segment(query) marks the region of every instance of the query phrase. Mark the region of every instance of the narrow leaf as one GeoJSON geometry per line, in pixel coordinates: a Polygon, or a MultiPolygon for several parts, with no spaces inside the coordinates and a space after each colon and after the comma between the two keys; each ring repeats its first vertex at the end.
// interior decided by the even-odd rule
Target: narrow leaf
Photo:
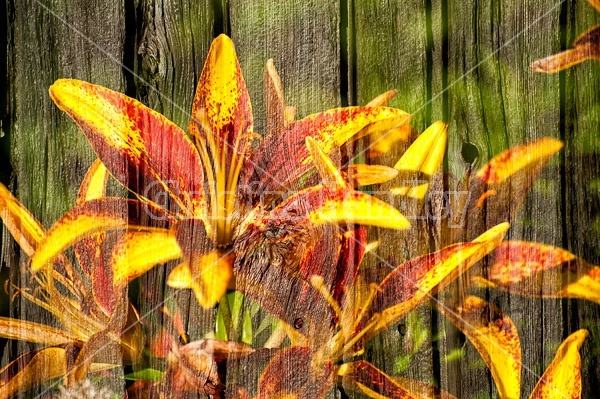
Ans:
{"type": "Polygon", "coordinates": [[[530,399],[546,399],[557,398],[580,399],[582,390],[581,371],[581,359],[579,350],[588,334],[587,330],[582,329],[573,333],[565,339],[558,349],[554,359],[544,373],[531,394],[530,399]]]}
{"type": "Polygon", "coordinates": [[[468,296],[454,309],[438,306],[438,310],[452,322],[470,340],[482,357],[491,372],[499,392],[500,398],[520,398],[521,360],[521,345],[516,327],[510,318],[502,313],[499,309],[483,299],[473,296],[468,296]]]}

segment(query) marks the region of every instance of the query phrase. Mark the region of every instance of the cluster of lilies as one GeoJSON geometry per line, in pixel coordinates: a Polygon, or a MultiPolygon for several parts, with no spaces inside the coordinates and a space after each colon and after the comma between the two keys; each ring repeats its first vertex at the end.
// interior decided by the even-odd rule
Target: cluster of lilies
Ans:
{"type": "MultiPolygon", "coordinates": [[[[407,112],[385,106],[396,93],[384,93],[365,106],[337,108],[295,120],[295,109],[285,104],[281,82],[271,61],[265,71],[268,134],[263,138],[254,132],[251,104],[232,41],[223,34],[213,41],[195,96],[187,134],[174,123],[135,100],[109,89],[81,81],[61,79],[49,88],[52,100],[79,125],[98,157],[87,172],[73,207],[47,231],[5,187],[0,185],[0,217],[29,260],[23,266],[23,285],[12,287],[13,293],[49,312],[55,319],[50,323],[0,317],[0,337],[37,343],[36,349],[17,358],[0,371],[0,398],[8,398],[59,378],[66,387],[139,361],[153,339],[152,354],[168,360],[156,381],[140,380],[130,387],[129,397],[184,398],[204,394],[216,398],[321,398],[337,386],[375,398],[454,397],[423,381],[412,381],[388,375],[364,358],[365,347],[373,337],[391,327],[469,270],[469,284],[530,296],[586,299],[600,303],[600,270],[562,249],[540,243],[504,240],[510,222],[545,163],[562,148],[562,142],[548,137],[507,150],[464,179],[468,200],[446,204],[453,215],[467,209],[462,225],[442,225],[442,249],[395,264],[382,279],[360,268],[365,253],[376,251],[365,226],[409,231],[417,228],[397,208],[359,188],[385,184],[393,194],[424,210],[429,185],[440,175],[446,147],[447,125],[438,121],[415,138],[407,112]],[[205,338],[190,342],[186,339],[145,337],[144,321],[128,298],[128,283],[157,266],[168,264],[167,285],[175,289],[191,289],[201,308],[212,308],[231,291],[241,294],[278,323],[268,343],[205,338]],[[408,147],[394,167],[355,163],[354,150],[362,139],[374,143],[367,160],[397,144],[408,147]],[[255,367],[264,364],[255,377],[226,378],[229,369],[241,365],[255,367]],[[120,183],[131,194],[126,198],[106,194],[110,180],[120,183]],[[477,267],[485,257],[488,269],[477,267]]],[[[520,398],[521,348],[517,327],[507,315],[481,297],[469,295],[437,308],[473,343],[490,370],[501,398],[520,398]]],[[[588,333],[582,329],[566,337],[530,397],[579,397],[581,390],[579,349],[588,333]]],[[[181,314],[172,314],[173,322],[184,337],[181,314]]]]}

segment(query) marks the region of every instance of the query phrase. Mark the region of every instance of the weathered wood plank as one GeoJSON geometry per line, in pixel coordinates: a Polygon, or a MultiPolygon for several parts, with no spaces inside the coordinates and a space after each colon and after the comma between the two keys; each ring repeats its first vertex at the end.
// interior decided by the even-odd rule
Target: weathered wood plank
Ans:
{"type": "Polygon", "coordinates": [[[333,108],[341,104],[340,88],[340,53],[339,34],[340,6],[339,1],[326,2],[293,0],[276,2],[266,1],[245,1],[231,0],[229,4],[231,36],[234,41],[253,105],[255,125],[255,131],[265,134],[266,130],[263,91],[263,74],[267,59],[272,58],[281,77],[287,104],[297,107],[298,118],[323,110],[333,108]]]}
{"type": "MultiPolygon", "coordinates": [[[[465,143],[471,143],[477,148],[478,156],[472,166],[478,168],[490,158],[506,148],[546,135],[560,137],[558,84],[530,71],[529,64],[533,59],[527,55],[534,51],[550,52],[556,49],[558,34],[544,28],[558,25],[559,9],[550,10],[552,4],[541,2],[522,4],[500,1],[469,3],[448,2],[448,38],[449,48],[448,67],[450,136],[448,152],[450,171],[461,177],[470,166],[463,159],[465,143]]],[[[544,301],[511,297],[505,294],[492,291],[489,295],[492,302],[498,304],[517,324],[522,341],[524,370],[522,374],[522,392],[529,392],[539,377],[540,370],[534,366],[548,353],[540,343],[560,342],[563,333],[549,326],[562,323],[560,301],[544,301]]],[[[513,223],[510,235],[511,239],[527,239],[557,244],[561,244],[560,198],[542,193],[537,185],[523,211],[513,223]]],[[[477,353],[467,344],[467,351],[461,362],[460,373],[454,364],[442,365],[442,372],[447,376],[446,383],[461,397],[475,397],[493,395],[496,389],[477,353]]],[[[556,168],[544,172],[546,185],[560,185],[560,176],[556,168]]],[[[458,338],[453,345],[461,344],[458,338]]]]}
{"type": "MultiPolygon", "coordinates": [[[[414,128],[421,133],[432,120],[432,90],[441,91],[441,77],[442,65],[439,53],[435,54],[437,62],[433,64],[433,28],[438,35],[442,26],[432,26],[430,2],[419,0],[406,2],[366,1],[350,1],[354,12],[351,36],[354,41],[354,59],[352,82],[355,91],[353,95],[359,104],[364,104],[379,94],[395,88],[399,92],[390,105],[412,113],[414,128]]],[[[432,382],[434,378],[431,341],[431,311],[428,306],[423,306],[401,321],[397,328],[393,328],[375,338],[372,353],[373,362],[389,374],[398,374],[417,381],[432,382]]],[[[369,239],[381,241],[375,260],[369,259],[382,268],[392,268],[409,258],[435,250],[430,244],[431,238],[423,220],[414,218],[423,210],[418,207],[406,206],[400,197],[393,200],[411,219],[413,227],[405,233],[383,229],[371,229],[369,239]]],[[[382,157],[378,162],[393,166],[404,150],[404,146],[400,145],[393,152],[382,157]]],[[[442,114],[440,97],[435,104],[437,119],[442,114]]]]}
{"type": "MultiPolygon", "coordinates": [[[[255,1],[229,0],[228,18],[231,38],[233,39],[252,103],[254,118],[254,128],[257,133],[266,134],[266,112],[264,94],[263,77],[267,59],[272,58],[282,81],[286,103],[297,108],[296,118],[298,119],[313,113],[336,107],[341,105],[340,84],[341,79],[340,64],[340,38],[339,34],[340,14],[340,1],[325,2],[289,0],[276,2],[264,0],[255,1]]],[[[243,382],[255,375],[239,369],[236,374],[231,376],[236,381],[243,382]]],[[[255,382],[247,381],[247,386],[253,386],[255,382]]],[[[329,397],[338,397],[333,390],[329,397]]]]}
{"type": "MultiPolygon", "coordinates": [[[[8,65],[9,85],[9,105],[10,153],[14,176],[13,192],[33,213],[47,227],[74,204],[77,189],[94,156],[85,138],[74,123],[54,105],[48,94],[48,88],[56,79],[65,77],[86,80],[124,92],[125,84],[122,69],[124,38],[124,9],[122,4],[98,1],[44,2],[36,1],[8,1],[11,33],[8,65]]],[[[23,300],[19,309],[12,309],[18,317],[39,322],[51,322],[47,314],[23,300]]],[[[27,260],[16,256],[12,252],[3,255],[3,259],[10,259],[11,279],[14,283],[29,281],[25,276],[20,276],[19,265],[27,260]]],[[[4,355],[2,365],[9,357],[13,359],[27,348],[32,349],[32,345],[21,343],[9,347],[4,355]]],[[[116,380],[111,383],[116,392],[122,391],[123,381],[116,380]]]]}
{"type": "MultiPolygon", "coordinates": [[[[139,22],[137,61],[136,96],[147,105],[161,113],[187,131],[191,113],[191,107],[197,85],[212,38],[215,21],[215,12],[212,1],[149,0],[138,2],[136,18],[139,22]]],[[[171,321],[162,312],[163,305],[175,304],[181,309],[184,327],[191,340],[201,339],[214,328],[214,314],[212,310],[204,311],[200,308],[190,290],[175,290],[166,286],[168,272],[175,264],[164,267],[155,267],[139,279],[139,312],[155,322],[148,326],[148,333],[152,335],[159,333],[162,326],[172,326],[171,321]]],[[[161,367],[161,359],[155,359],[157,363],[143,364],[137,367],[161,367]]],[[[176,336],[177,332],[173,328],[170,332],[176,336]]],[[[170,151],[170,147],[163,150],[170,151]]]]}
{"type": "MultiPolygon", "coordinates": [[[[588,62],[556,75],[537,74],[528,69],[531,61],[567,48],[577,35],[600,21],[600,15],[584,0],[560,4],[547,0],[518,3],[507,0],[452,2],[445,0],[412,0],[408,2],[354,0],[320,1],[142,0],[110,5],[96,1],[45,2],[8,0],[7,111],[2,128],[10,132],[10,158],[14,173],[14,193],[47,226],[73,204],[77,188],[94,155],[80,131],[50,100],[46,90],[59,77],[79,78],[133,95],[186,129],[194,90],[212,38],[222,31],[232,35],[253,103],[256,132],[266,133],[263,75],[266,60],[272,57],[282,78],[288,104],[298,107],[298,117],[346,103],[363,104],[387,89],[400,90],[392,105],[414,113],[414,125],[419,132],[432,122],[446,117],[449,124],[448,170],[458,179],[506,148],[547,135],[565,140],[565,151],[546,168],[512,227],[510,237],[563,246],[592,264],[600,264],[600,168],[598,130],[600,123],[600,69],[597,62],[588,62]],[[123,59],[139,76],[134,78],[123,72],[123,59]]],[[[443,318],[424,305],[398,329],[381,334],[365,356],[387,372],[396,373],[398,356],[412,352],[416,335],[426,330],[428,340],[402,375],[437,384],[459,397],[493,398],[498,392],[477,351],[443,318]],[[445,361],[445,354],[462,349],[461,361],[445,361]],[[433,331],[440,330],[440,341],[430,343],[433,331]]],[[[584,397],[593,397],[600,373],[600,363],[593,357],[600,341],[599,306],[580,301],[522,298],[495,291],[477,291],[508,314],[517,324],[523,345],[522,395],[526,398],[565,336],[581,326],[592,331],[584,349],[584,397]]],[[[379,258],[396,264],[409,257],[440,248],[439,230],[429,228],[410,234],[373,230],[370,239],[380,239],[379,258]]],[[[155,268],[137,284],[142,313],[158,308],[156,327],[160,326],[160,304],[174,293],[165,287],[164,268],[155,268]]],[[[181,290],[174,295],[186,316],[185,322],[192,341],[214,329],[213,311],[200,311],[189,291],[181,290]]],[[[18,282],[20,259],[14,246],[3,245],[2,259],[9,259],[13,281],[18,282]]],[[[232,372],[228,377],[250,387],[259,370],[252,373],[232,372]]],[[[12,344],[3,352],[2,365],[30,346],[12,344]]],[[[41,321],[47,317],[25,306],[13,310],[21,317],[41,321]]],[[[464,280],[448,291],[458,296],[467,289],[464,280]]],[[[385,156],[383,162],[392,165],[400,153],[385,156]]],[[[469,232],[452,234],[451,240],[462,238],[469,232]]],[[[439,183],[454,190],[453,180],[439,183]]],[[[122,391],[121,381],[114,388],[122,391]]]]}
{"type": "MultiPolygon", "coordinates": [[[[592,61],[578,65],[564,72],[564,76],[557,76],[561,85],[561,92],[564,110],[564,139],[566,144],[563,171],[564,175],[563,185],[559,189],[565,205],[563,212],[564,245],[572,252],[593,264],[600,265],[600,98],[600,68],[597,62],[592,61]]],[[[589,359],[584,363],[583,376],[583,397],[590,398],[598,395],[597,385],[600,378],[600,362],[591,354],[597,352],[600,340],[600,333],[597,320],[600,316],[600,306],[582,301],[571,301],[565,304],[565,319],[561,329],[570,331],[577,328],[588,328],[590,332],[588,347],[589,359]]],[[[562,45],[567,48],[583,32],[600,23],[600,13],[596,12],[587,1],[578,1],[574,3],[567,3],[563,10],[567,25],[562,45]]]]}

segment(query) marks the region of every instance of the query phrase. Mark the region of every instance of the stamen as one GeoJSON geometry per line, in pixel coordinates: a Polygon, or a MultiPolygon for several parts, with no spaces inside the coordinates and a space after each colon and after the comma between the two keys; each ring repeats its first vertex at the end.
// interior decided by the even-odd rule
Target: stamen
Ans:
{"type": "Polygon", "coordinates": [[[311,278],[311,284],[314,288],[318,290],[330,306],[331,306],[339,320],[343,319],[342,318],[342,312],[340,307],[336,300],[333,297],[327,288],[324,284],[323,278],[321,276],[313,275],[311,278]]]}
{"type": "Polygon", "coordinates": [[[355,323],[353,325],[353,331],[359,325],[374,299],[375,295],[379,289],[378,285],[377,285],[373,283],[369,285],[369,294],[365,302],[361,304],[361,309],[359,313],[355,319],[355,323]]]}

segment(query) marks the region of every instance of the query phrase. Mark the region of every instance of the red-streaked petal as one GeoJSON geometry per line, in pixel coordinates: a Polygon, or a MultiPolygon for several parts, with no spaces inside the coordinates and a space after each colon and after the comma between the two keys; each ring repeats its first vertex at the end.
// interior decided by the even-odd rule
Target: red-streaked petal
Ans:
{"type": "Polygon", "coordinates": [[[52,261],[66,248],[84,237],[100,231],[124,228],[131,226],[148,226],[158,223],[164,223],[168,216],[162,210],[138,201],[119,198],[112,198],[108,197],[102,199],[87,201],[73,208],[59,219],[48,232],[45,238],[40,244],[31,259],[31,267],[33,271],[39,270],[52,261]]]}
{"type": "Polygon", "coordinates": [[[587,330],[582,329],[573,333],[565,339],[558,349],[554,359],[542,376],[540,380],[534,389],[529,399],[548,399],[557,398],[580,399],[582,391],[581,370],[581,357],[579,353],[580,348],[588,334],[587,330]]]}
{"type": "Polygon", "coordinates": [[[349,107],[335,109],[312,115],[291,124],[279,134],[268,136],[253,153],[248,163],[241,182],[246,186],[246,190],[253,189],[248,195],[255,195],[260,192],[272,193],[287,189],[296,190],[302,187],[298,180],[313,168],[308,151],[305,145],[306,137],[312,137],[326,154],[330,155],[338,147],[354,137],[370,134],[376,131],[387,131],[397,126],[408,124],[410,120],[410,115],[400,110],[382,107],[349,107]]]}
{"type": "MultiPolygon", "coordinates": [[[[189,125],[190,134],[201,137],[208,141],[214,140],[221,153],[212,155],[219,158],[223,153],[226,165],[232,166],[231,157],[246,157],[251,145],[251,139],[250,135],[253,131],[253,120],[251,103],[232,40],[223,34],[213,40],[198,84],[192,108],[192,118],[189,125]],[[202,125],[206,120],[211,131],[207,132],[202,125]]],[[[225,173],[230,174],[229,169],[225,173]]]]}
{"type": "MultiPolygon", "coordinates": [[[[600,60],[600,25],[598,25],[580,35],[574,43],[573,48],[535,61],[531,65],[531,69],[536,72],[549,73],[555,73],[571,67],[587,60],[600,60]]],[[[600,3],[596,0],[589,0],[590,2],[594,1],[599,9],[600,3]]]]}
{"type": "Polygon", "coordinates": [[[537,171],[555,154],[564,146],[561,141],[548,137],[544,137],[533,142],[513,147],[496,156],[480,169],[477,171],[476,175],[484,184],[491,185],[499,185],[519,172],[526,171],[537,171]]]}
{"type": "MultiPolygon", "coordinates": [[[[95,266],[103,264],[104,260],[100,249],[105,238],[105,232],[99,232],[83,239],[75,243],[73,247],[76,257],[84,273],[89,277],[93,272],[95,266]]],[[[76,203],[80,204],[88,200],[98,199],[104,197],[106,193],[106,188],[109,172],[98,158],[89,168],[79,189],[76,203]]]]}
{"type": "Polygon", "coordinates": [[[455,244],[444,248],[439,251],[410,260],[396,267],[381,283],[373,301],[370,314],[380,319],[369,336],[374,335],[400,319],[432,295],[452,282],[461,272],[465,272],[474,264],[490,252],[500,244],[509,227],[508,223],[503,223],[492,228],[471,242],[455,244]]]}
{"type": "Polygon", "coordinates": [[[455,309],[451,309],[438,306],[439,310],[461,331],[465,334],[480,354],[491,372],[499,392],[500,398],[520,398],[521,360],[521,346],[517,329],[511,319],[500,311],[497,307],[478,297],[468,296],[455,309]]]}
{"type": "Polygon", "coordinates": [[[340,368],[338,372],[342,385],[345,390],[353,390],[359,392],[372,398],[381,399],[385,398],[394,399],[418,399],[428,397],[438,397],[450,399],[452,396],[430,385],[419,383],[412,385],[408,384],[414,382],[407,380],[405,385],[403,380],[398,381],[384,373],[368,362],[363,360],[360,360],[355,362],[343,364],[340,368]]]}
{"type": "Polygon", "coordinates": [[[410,227],[408,220],[397,210],[390,205],[370,195],[358,191],[321,185],[309,188],[292,195],[270,212],[265,221],[266,229],[289,222],[295,226],[321,225],[327,223],[352,223],[376,226],[402,230],[410,227]]]}
{"type": "Polygon", "coordinates": [[[538,140],[511,148],[495,157],[455,189],[451,193],[449,214],[451,218],[448,224],[449,234],[461,236],[460,240],[467,240],[481,233],[488,226],[507,221],[512,221],[524,202],[534,183],[544,166],[562,147],[562,141],[547,137],[538,140]]]}
{"type": "Polygon", "coordinates": [[[478,285],[500,288],[516,294],[539,297],[562,298],[580,298],[600,303],[600,267],[588,264],[571,253],[561,248],[535,242],[517,241],[508,241],[501,244],[492,255],[487,278],[475,276],[474,280],[478,285]]]}
{"type": "Polygon", "coordinates": [[[204,210],[203,173],[199,156],[191,141],[180,128],[160,114],[131,98],[103,87],[80,81],[61,78],[50,87],[50,94],[55,103],[75,120],[86,136],[100,159],[116,179],[134,192],[157,203],[164,203],[168,197],[181,212],[200,216],[204,210]]]}

